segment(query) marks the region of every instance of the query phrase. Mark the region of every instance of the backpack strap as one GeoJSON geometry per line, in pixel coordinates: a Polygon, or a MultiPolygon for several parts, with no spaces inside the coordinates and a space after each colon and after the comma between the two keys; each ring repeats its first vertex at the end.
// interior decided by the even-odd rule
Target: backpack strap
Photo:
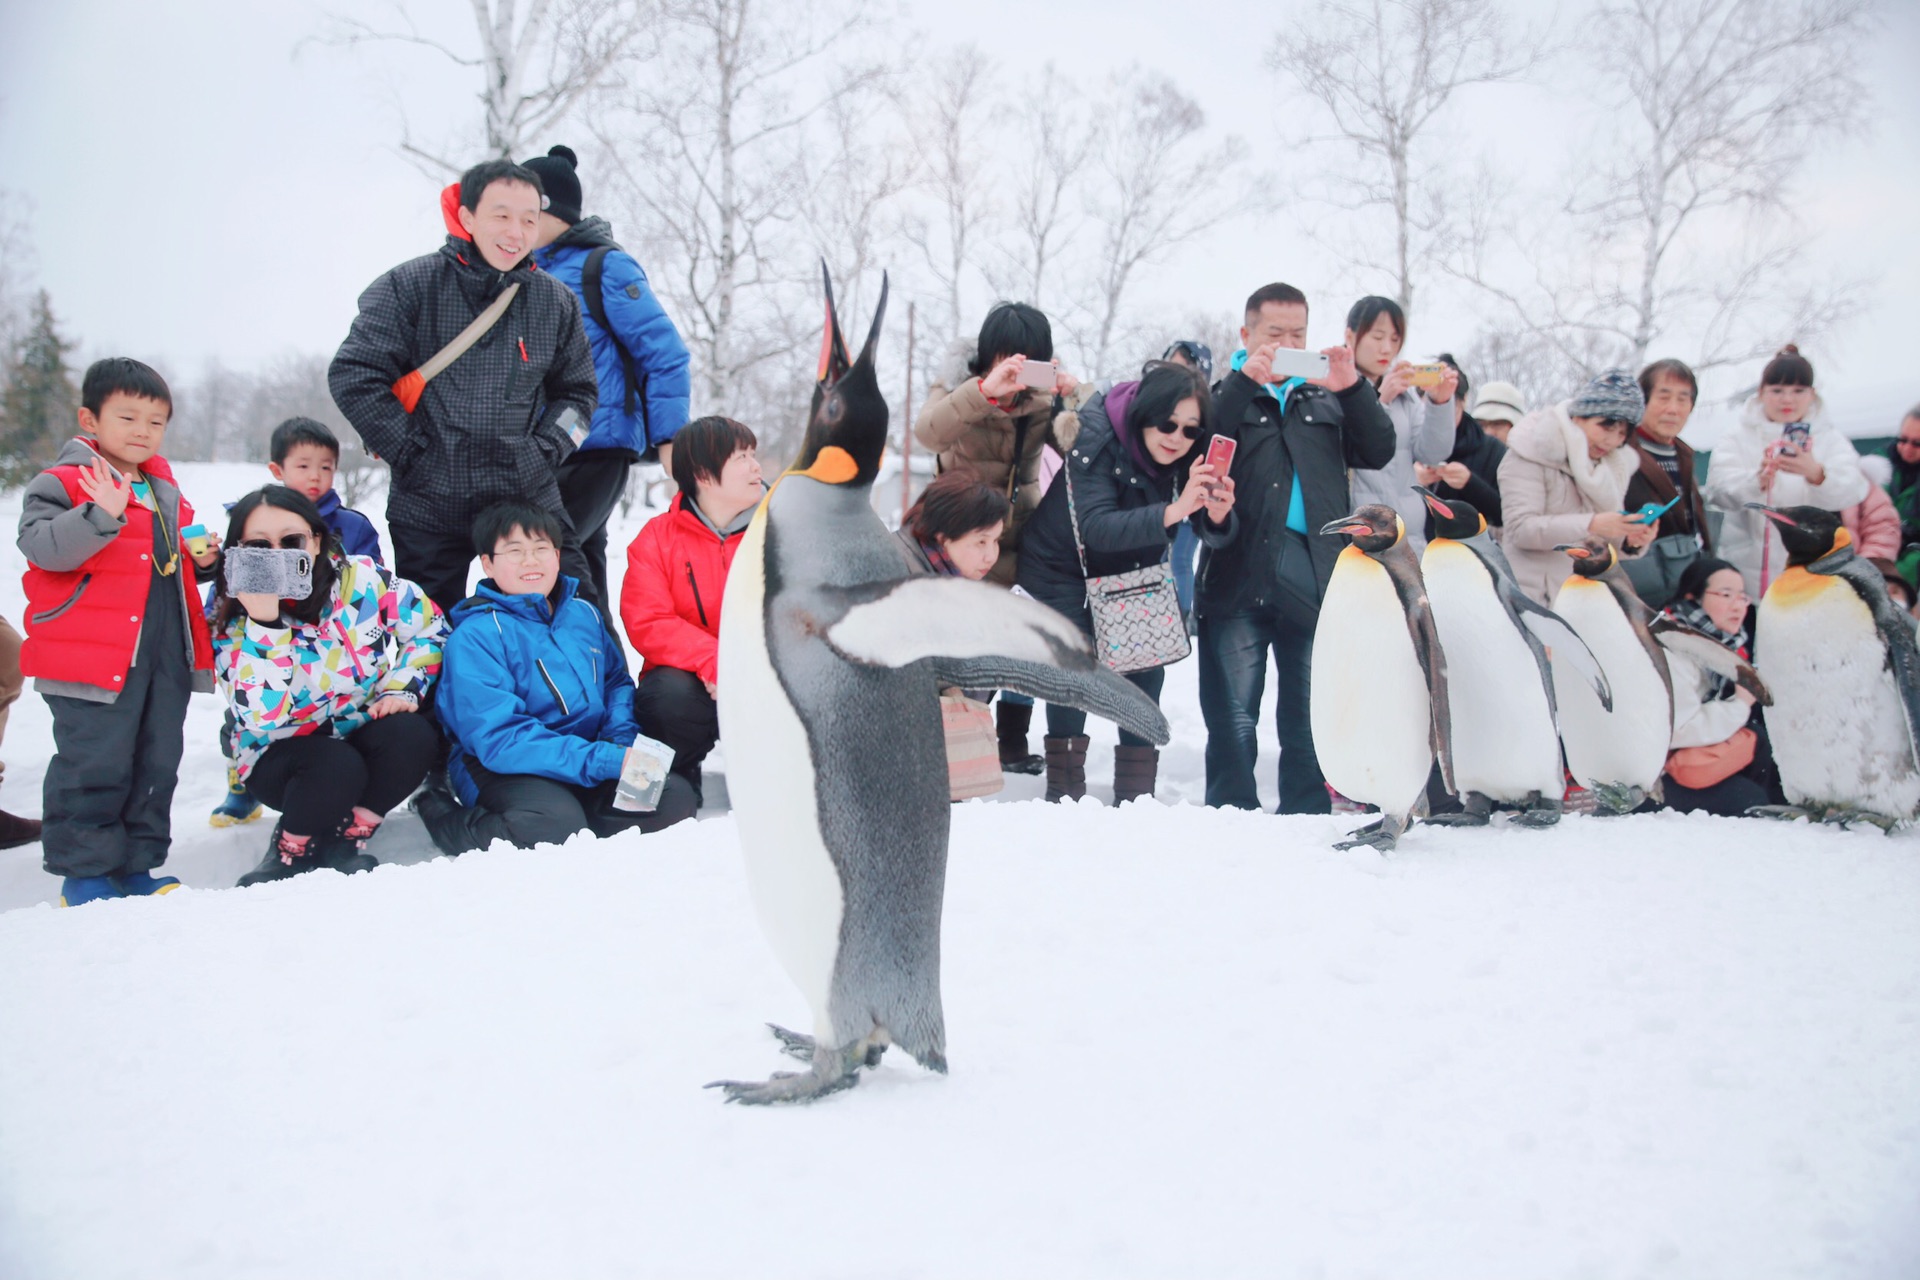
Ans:
{"type": "Polygon", "coordinates": [[[613,342],[619,355],[625,383],[624,413],[632,414],[638,405],[646,438],[643,442],[643,451],[651,450],[650,432],[644,396],[645,378],[637,369],[632,354],[619,334],[610,323],[604,304],[604,262],[612,246],[600,246],[589,252],[582,269],[582,294],[588,313],[613,342]]]}

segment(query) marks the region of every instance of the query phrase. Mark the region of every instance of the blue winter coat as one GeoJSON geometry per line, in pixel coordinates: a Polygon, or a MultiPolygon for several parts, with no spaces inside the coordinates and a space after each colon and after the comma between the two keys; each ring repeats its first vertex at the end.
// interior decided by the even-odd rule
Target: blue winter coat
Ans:
{"type": "Polygon", "coordinates": [[[507,595],[487,580],[453,610],[435,709],[451,743],[448,771],[457,798],[471,807],[478,792],[468,766],[473,759],[494,773],[540,776],[583,787],[617,778],[638,730],[633,708],[635,686],[597,608],[577,596],[577,580],[561,576],[556,609],[543,596],[507,595]]]}
{"type": "Polygon", "coordinates": [[[582,297],[582,277],[587,256],[597,247],[612,246],[603,263],[602,294],[607,317],[632,357],[637,372],[646,382],[644,418],[638,401],[628,414],[626,379],[618,348],[612,336],[597,323],[583,301],[581,308],[601,393],[588,435],[579,450],[622,449],[644,454],[671,440],[688,419],[690,387],[689,354],[680,334],[655,297],[639,264],[613,241],[608,223],[600,217],[584,219],[534,255],[539,267],[582,297]]]}
{"type": "Polygon", "coordinates": [[[347,555],[365,556],[384,566],[384,558],[377,530],[366,516],[356,510],[344,506],[335,490],[330,489],[318,500],[317,507],[324,521],[347,555]]]}

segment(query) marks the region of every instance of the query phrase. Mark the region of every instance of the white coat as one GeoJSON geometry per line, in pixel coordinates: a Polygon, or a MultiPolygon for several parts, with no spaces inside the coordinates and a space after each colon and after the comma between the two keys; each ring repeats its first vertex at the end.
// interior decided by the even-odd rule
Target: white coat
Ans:
{"type": "Polygon", "coordinates": [[[1762,514],[1744,508],[1747,502],[1761,502],[1777,507],[1808,505],[1838,512],[1864,501],[1869,483],[1860,469],[1858,454],[1850,440],[1829,422],[1817,393],[1807,417],[1813,454],[1824,465],[1826,476],[1819,486],[1788,472],[1776,472],[1767,490],[1763,490],[1758,476],[1766,447],[1782,438],[1783,425],[1767,421],[1757,394],[1744,405],[1739,422],[1723,435],[1712,451],[1705,491],[1707,503],[1727,513],[1716,551],[1741,572],[1749,592],[1757,601],[1769,583],[1762,581],[1763,559],[1769,581],[1786,568],[1786,554],[1776,526],[1762,514]]]}

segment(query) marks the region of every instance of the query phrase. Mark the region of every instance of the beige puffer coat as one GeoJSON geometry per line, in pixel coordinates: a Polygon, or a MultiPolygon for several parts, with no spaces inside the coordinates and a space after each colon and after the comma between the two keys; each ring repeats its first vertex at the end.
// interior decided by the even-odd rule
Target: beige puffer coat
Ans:
{"type": "MultiPolygon", "coordinates": [[[[1504,518],[1502,545],[1522,589],[1534,600],[1549,606],[1571,571],[1571,560],[1555,546],[1579,542],[1588,536],[1591,516],[1600,511],[1623,511],[1627,484],[1637,469],[1637,454],[1631,448],[1617,448],[1598,461],[1588,459],[1588,439],[1567,413],[1567,401],[1535,410],[1513,427],[1498,474],[1504,518]]],[[[1637,553],[1616,544],[1622,557],[1637,553]]]]}

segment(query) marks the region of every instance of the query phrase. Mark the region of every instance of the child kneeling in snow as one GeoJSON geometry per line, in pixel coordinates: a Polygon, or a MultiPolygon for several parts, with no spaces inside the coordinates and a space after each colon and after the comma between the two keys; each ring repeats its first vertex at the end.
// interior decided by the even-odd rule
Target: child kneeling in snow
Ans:
{"type": "Polygon", "coordinates": [[[460,804],[430,789],[414,801],[438,848],[454,855],[502,840],[523,848],[562,841],[584,829],[603,837],[634,827],[649,833],[695,815],[698,800],[686,779],[672,774],[654,812],[624,812],[612,804],[629,748],[640,731],[634,715],[634,685],[598,608],[577,595],[578,581],[559,572],[563,531],[556,516],[531,504],[509,502],[488,507],[474,523],[474,544],[487,577],[454,611],[436,710],[452,744],[447,774],[460,804]]]}

